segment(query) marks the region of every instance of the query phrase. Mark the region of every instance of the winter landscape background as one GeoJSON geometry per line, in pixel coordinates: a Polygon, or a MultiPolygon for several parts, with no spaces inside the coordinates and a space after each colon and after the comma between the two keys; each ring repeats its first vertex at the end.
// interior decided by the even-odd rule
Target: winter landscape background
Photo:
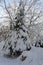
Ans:
{"type": "Polygon", "coordinates": [[[43,0],[0,0],[0,65],[43,65],[43,0]]]}

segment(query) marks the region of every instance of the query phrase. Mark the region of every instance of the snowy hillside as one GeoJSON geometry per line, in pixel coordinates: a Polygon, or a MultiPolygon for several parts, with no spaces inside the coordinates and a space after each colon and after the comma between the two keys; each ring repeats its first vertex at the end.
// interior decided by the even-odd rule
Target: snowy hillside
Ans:
{"type": "Polygon", "coordinates": [[[17,58],[8,58],[3,56],[2,46],[4,42],[0,43],[0,65],[43,65],[43,48],[32,47],[31,51],[25,51],[20,55],[22,56],[20,56],[17,58]],[[26,56],[26,58],[23,62],[21,59],[23,54],[23,56],[26,56]]]}

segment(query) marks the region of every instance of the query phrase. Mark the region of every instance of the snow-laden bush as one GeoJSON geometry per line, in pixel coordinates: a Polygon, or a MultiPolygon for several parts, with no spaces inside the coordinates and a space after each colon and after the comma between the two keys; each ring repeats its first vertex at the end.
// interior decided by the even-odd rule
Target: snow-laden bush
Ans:
{"type": "Polygon", "coordinates": [[[20,2],[19,6],[17,10],[17,12],[15,16],[14,22],[12,23],[10,23],[10,29],[8,35],[8,37],[5,41],[5,45],[3,47],[5,50],[6,48],[6,52],[8,48],[9,52],[8,52],[11,56],[14,55],[18,55],[19,54],[20,55],[22,51],[30,49],[31,45],[30,47],[30,39],[28,35],[28,31],[25,26],[24,13],[24,5],[22,1],[20,0],[20,2]]]}

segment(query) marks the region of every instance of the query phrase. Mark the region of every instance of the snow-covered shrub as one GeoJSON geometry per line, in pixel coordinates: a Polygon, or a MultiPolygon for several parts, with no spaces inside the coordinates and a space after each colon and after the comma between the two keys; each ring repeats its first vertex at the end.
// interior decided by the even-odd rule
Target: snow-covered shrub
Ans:
{"type": "Polygon", "coordinates": [[[17,56],[18,54],[18,56],[23,52],[21,51],[27,50],[27,47],[29,51],[30,49],[30,44],[29,46],[30,42],[30,41],[27,31],[28,33],[28,31],[25,26],[24,13],[24,5],[22,1],[20,0],[19,7],[17,8],[17,12],[15,16],[14,22],[10,23],[10,29],[8,34],[8,38],[5,40],[6,42],[3,48],[5,48],[7,50],[8,49],[11,56],[13,55],[17,56]],[[13,29],[12,27],[13,24],[13,29]],[[26,47],[26,45],[27,45],[27,46],[26,47]]]}

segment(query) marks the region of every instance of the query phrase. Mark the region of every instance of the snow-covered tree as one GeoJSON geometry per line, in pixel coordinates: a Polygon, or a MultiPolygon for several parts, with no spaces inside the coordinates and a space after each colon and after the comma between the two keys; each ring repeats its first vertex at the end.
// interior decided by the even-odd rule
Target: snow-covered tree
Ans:
{"type": "MultiPolygon", "coordinates": [[[[6,41],[5,44],[3,48],[7,50],[8,49],[10,51],[10,55],[12,55],[15,51],[19,51],[20,52],[24,50],[27,50],[28,49],[29,50],[30,47],[30,40],[28,35],[28,33],[27,34],[28,30],[26,29],[26,27],[25,27],[25,21],[24,18],[25,16],[24,16],[25,15],[25,6],[24,6],[25,5],[24,2],[22,0],[20,0],[20,2],[18,8],[17,8],[17,12],[14,19],[13,19],[13,21],[11,20],[11,22],[10,22],[10,32],[9,31],[8,38],[5,40],[6,41]]],[[[11,19],[11,18],[10,19],[11,19]]]]}

